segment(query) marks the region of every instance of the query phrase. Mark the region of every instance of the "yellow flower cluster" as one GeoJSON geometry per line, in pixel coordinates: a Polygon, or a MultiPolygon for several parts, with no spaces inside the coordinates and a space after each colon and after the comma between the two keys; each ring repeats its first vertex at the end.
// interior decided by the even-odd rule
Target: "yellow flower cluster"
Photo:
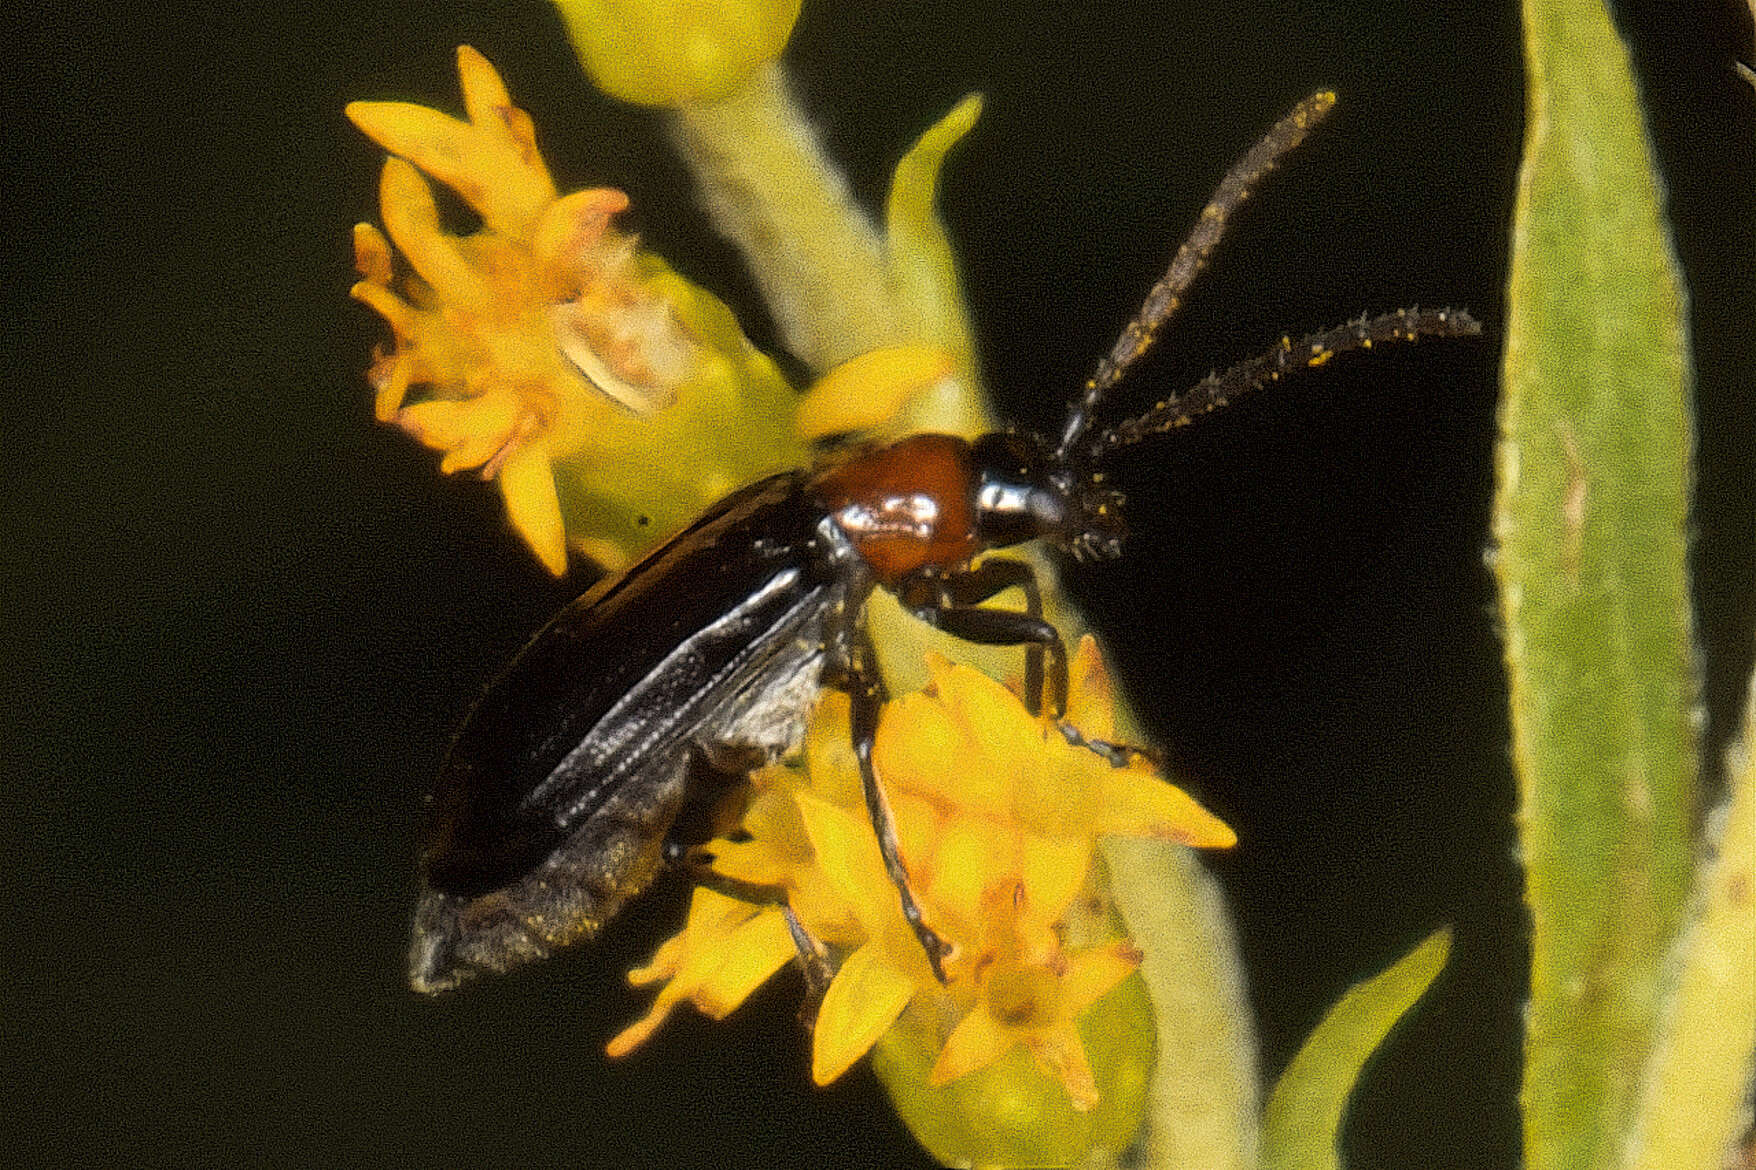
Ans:
{"type": "MultiPolygon", "coordinates": [[[[1065,942],[1066,918],[1088,886],[1098,838],[1108,833],[1156,837],[1199,847],[1228,847],[1235,834],[1138,757],[1119,769],[1089,749],[1071,744],[1054,721],[1032,716],[1015,695],[980,672],[935,658],[929,688],[889,703],[879,725],[873,758],[897,826],[899,850],[928,924],[951,945],[941,986],[904,918],[868,822],[850,743],[846,696],[828,693],[813,724],[802,768],[774,767],[760,774],[740,839],[712,841],[713,870],[728,878],[784,891],[787,906],[838,962],[813,1030],[813,1078],[822,1085],[842,1075],[910,1008],[944,1023],[931,1084],[942,1085],[987,1066],[1020,1044],[1061,1084],[1075,1109],[1091,1109],[1099,1097],[1075,1023],[1086,1009],[1134,971],[1140,956],[1125,940],[1081,946],[1065,942]]],[[[703,888],[696,891],[686,927],[631,977],[637,984],[666,982],[648,1015],[610,1042],[611,1055],[626,1054],[648,1038],[672,1009],[686,1000],[716,1019],[728,1013],[796,953],[780,907],[744,903],[703,888]]],[[[1075,655],[1073,718],[1089,737],[1113,733],[1109,687],[1094,643],[1088,637],[1075,655]]]]}
{"type": "Polygon", "coordinates": [[[621,192],[601,187],[560,196],[536,146],[534,127],[485,58],[466,46],[457,51],[467,120],[404,102],[354,102],[346,110],[356,125],[392,153],[381,174],[381,208],[388,237],[367,223],[355,227],[356,262],[362,278],[351,293],[389,321],[396,345],[372,366],[377,415],[444,453],[443,471],[476,468],[501,485],[513,525],[552,573],[565,571],[568,541],[612,570],[742,482],[803,460],[789,426],[795,396],[772,362],[748,344],[724,304],[678,277],[612,223],[629,202],[621,192]],[[423,172],[451,188],[481,216],[481,230],[463,237],[447,232],[423,172]],[[392,241],[414,271],[398,285],[392,241]],[[564,488],[580,505],[565,510],[564,488]]]}

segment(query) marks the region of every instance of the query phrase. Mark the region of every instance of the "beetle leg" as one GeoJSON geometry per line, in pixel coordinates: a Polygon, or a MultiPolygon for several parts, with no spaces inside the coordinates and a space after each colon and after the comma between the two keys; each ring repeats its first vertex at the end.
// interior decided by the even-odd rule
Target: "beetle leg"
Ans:
{"type": "Polygon", "coordinates": [[[878,721],[884,697],[882,685],[876,674],[862,662],[850,671],[849,686],[853,745],[861,774],[863,794],[889,878],[899,893],[904,917],[920,942],[935,976],[942,983],[946,982],[942,960],[950,948],[925,922],[910,885],[908,875],[900,857],[893,816],[886,797],[877,780],[872,755],[878,721]]]}
{"type": "Polygon", "coordinates": [[[711,859],[704,857],[698,849],[680,863],[692,883],[742,902],[779,908],[798,953],[799,964],[807,986],[807,1003],[819,1002],[832,976],[828,948],[804,926],[790,905],[785,887],[752,882],[727,876],[711,869],[711,859]]]}
{"type": "MultiPolygon", "coordinates": [[[[1035,619],[1043,616],[1041,593],[1034,569],[1024,561],[1001,557],[987,559],[974,568],[940,575],[942,607],[974,608],[1008,588],[1017,587],[1024,593],[1026,615],[1035,619]]],[[[1045,644],[1033,641],[1026,644],[1024,693],[1027,706],[1033,714],[1041,712],[1044,689],[1044,666],[1045,644]]],[[[1051,664],[1051,669],[1059,672],[1056,683],[1061,700],[1060,709],[1065,709],[1065,655],[1058,637],[1047,653],[1060,659],[1059,665],[1051,664]]]]}
{"type": "Polygon", "coordinates": [[[905,582],[898,596],[917,617],[973,643],[1009,645],[1023,643],[1026,647],[1025,704],[1034,715],[1041,713],[1044,688],[1044,654],[1048,656],[1050,695],[1059,730],[1069,744],[1090,750],[1119,769],[1138,756],[1157,764],[1160,759],[1145,749],[1088,737],[1064,720],[1068,694],[1068,671],[1064,644],[1052,625],[1041,618],[1040,591],[1032,567],[1023,561],[992,557],[972,569],[929,576],[925,574],[905,582]],[[1026,608],[1023,612],[980,608],[980,604],[1007,588],[1018,587],[1025,593],[1026,608]]]}
{"type": "Polygon", "coordinates": [[[1134,758],[1143,758],[1162,770],[1163,761],[1158,754],[1148,749],[1094,738],[1089,738],[1069,723],[1062,721],[1058,725],[1063,737],[1070,745],[1085,748],[1104,758],[1115,768],[1126,767],[1134,758]]]}
{"type": "Polygon", "coordinates": [[[966,641],[988,645],[1023,645],[1026,649],[1025,704],[1034,715],[1043,711],[1045,654],[1052,715],[1059,719],[1065,714],[1068,696],[1068,670],[1065,646],[1056,628],[1042,617],[1041,597],[1033,569],[1026,562],[994,557],[971,569],[914,577],[897,590],[900,600],[915,616],[966,641]],[[988,609],[979,604],[1014,586],[1025,593],[1025,611],[988,609]]]}
{"type": "Polygon", "coordinates": [[[790,905],[783,903],[781,909],[784,921],[797,950],[801,969],[805,984],[805,994],[798,1015],[809,1031],[813,1027],[818,1009],[833,977],[827,947],[806,928],[790,905]]]}

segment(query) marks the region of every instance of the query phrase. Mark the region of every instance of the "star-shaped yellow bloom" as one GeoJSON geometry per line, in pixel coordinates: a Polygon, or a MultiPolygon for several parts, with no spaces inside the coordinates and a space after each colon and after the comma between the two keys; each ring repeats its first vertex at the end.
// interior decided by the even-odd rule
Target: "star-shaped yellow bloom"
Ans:
{"type": "Polygon", "coordinates": [[[551,572],[566,568],[566,538],[551,462],[579,450],[619,409],[646,412],[667,406],[694,371],[700,346],[679,324],[666,303],[636,278],[634,241],[610,226],[629,201],[618,191],[597,188],[560,197],[537,149],[530,117],[513,105],[501,79],[485,58],[466,46],[458,50],[467,121],[404,102],[355,102],[347,110],[354,123],[394,154],[382,169],[381,208],[388,237],[366,223],[355,230],[356,263],[362,277],[352,293],[390,322],[398,345],[373,365],[377,415],[445,453],[442,471],[476,468],[500,482],[513,524],[551,572]],[[482,216],[482,230],[465,238],[446,233],[423,171],[455,190],[482,216]],[[394,290],[392,240],[413,269],[405,299],[394,290]],[[407,402],[415,386],[423,391],[421,401],[407,402]]]}
{"type": "MultiPolygon", "coordinates": [[[[841,1076],[907,1011],[945,1022],[930,1082],[936,1086],[980,1070],[1020,1044],[1061,1084],[1076,1109],[1091,1109],[1098,1093],[1076,1026],[1081,1014],[1136,969],[1139,954],[1123,939],[1074,946],[1064,941],[1068,913],[1087,885],[1099,836],[1116,832],[1167,838],[1202,847],[1225,847],[1236,839],[1229,829],[1137,758],[1119,768],[1087,747],[1070,744],[1056,722],[1031,715],[1015,695],[971,668],[934,660],[929,689],[886,705],[873,757],[897,826],[900,852],[927,924],[951,946],[941,986],[901,910],[868,819],[851,746],[846,695],[827,693],[808,737],[803,766],[769,768],[756,777],[756,792],[737,839],[712,842],[713,869],[724,877],[777,890],[807,932],[825,946],[837,968],[816,1017],[812,1076],[821,1084],[841,1076]]],[[[716,914],[697,913],[638,979],[670,978],[651,1014],[611,1043],[618,1055],[645,1040],[672,1006],[690,999],[711,1015],[724,1015],[730,993],[755,987],[748,975],[779,968],[791,946],[778,905],[728,911],[715,894],[716,914]]],[[[1075,711],[1091,735],[1110,734],[1113,715],[1096,644],[1087,639],[1074,657],[1075,711]]]]}

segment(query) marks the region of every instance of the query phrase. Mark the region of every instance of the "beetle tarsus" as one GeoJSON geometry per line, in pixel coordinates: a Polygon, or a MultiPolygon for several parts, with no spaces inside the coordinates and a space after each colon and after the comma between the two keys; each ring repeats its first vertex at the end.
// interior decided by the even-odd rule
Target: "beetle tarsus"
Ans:
{"type": "Polygon", "coordinates": [[[1158,754],[1149,749],[1132,745],[1118,743],[1086,736],[1071,724],[1062,720],[1057,725],[1065,741],[1071,746],[1084,748],[1103,758],[1114,768],[1124,768],[1136,759],[1143,759],[1157,767],[1163,764],[1158,754]]]}
{"type": "Polygon", "coordinates": [[[800,1019],[809,1031],[814,1025],[815,1017],[834,974],[829,959],[828,948],[803,923],[793,909],[782,900],[781,911],[790,936],[797,950],[800,967],[805,985],[805,996],[800,1011],[800,1019]]]}

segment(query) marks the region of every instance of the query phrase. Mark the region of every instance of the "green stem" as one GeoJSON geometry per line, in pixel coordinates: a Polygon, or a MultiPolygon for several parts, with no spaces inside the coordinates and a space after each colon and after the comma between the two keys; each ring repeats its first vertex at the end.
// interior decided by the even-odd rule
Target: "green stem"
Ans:
{"type": "Polygon", "coordinates": [[[771,63],[758,70],[743,87],[721,102],[691,104],[670,109],[670,128],[678,149],[694,171],[705,204],[722,232],[741,248],[792,353],[818,373],[852,357],[902,340],[904,335],[887,283],[882,243],[869,215],[854,202],[844,178],[826,158],[807,120],[793,99],[780,66],[771,63]]]}

